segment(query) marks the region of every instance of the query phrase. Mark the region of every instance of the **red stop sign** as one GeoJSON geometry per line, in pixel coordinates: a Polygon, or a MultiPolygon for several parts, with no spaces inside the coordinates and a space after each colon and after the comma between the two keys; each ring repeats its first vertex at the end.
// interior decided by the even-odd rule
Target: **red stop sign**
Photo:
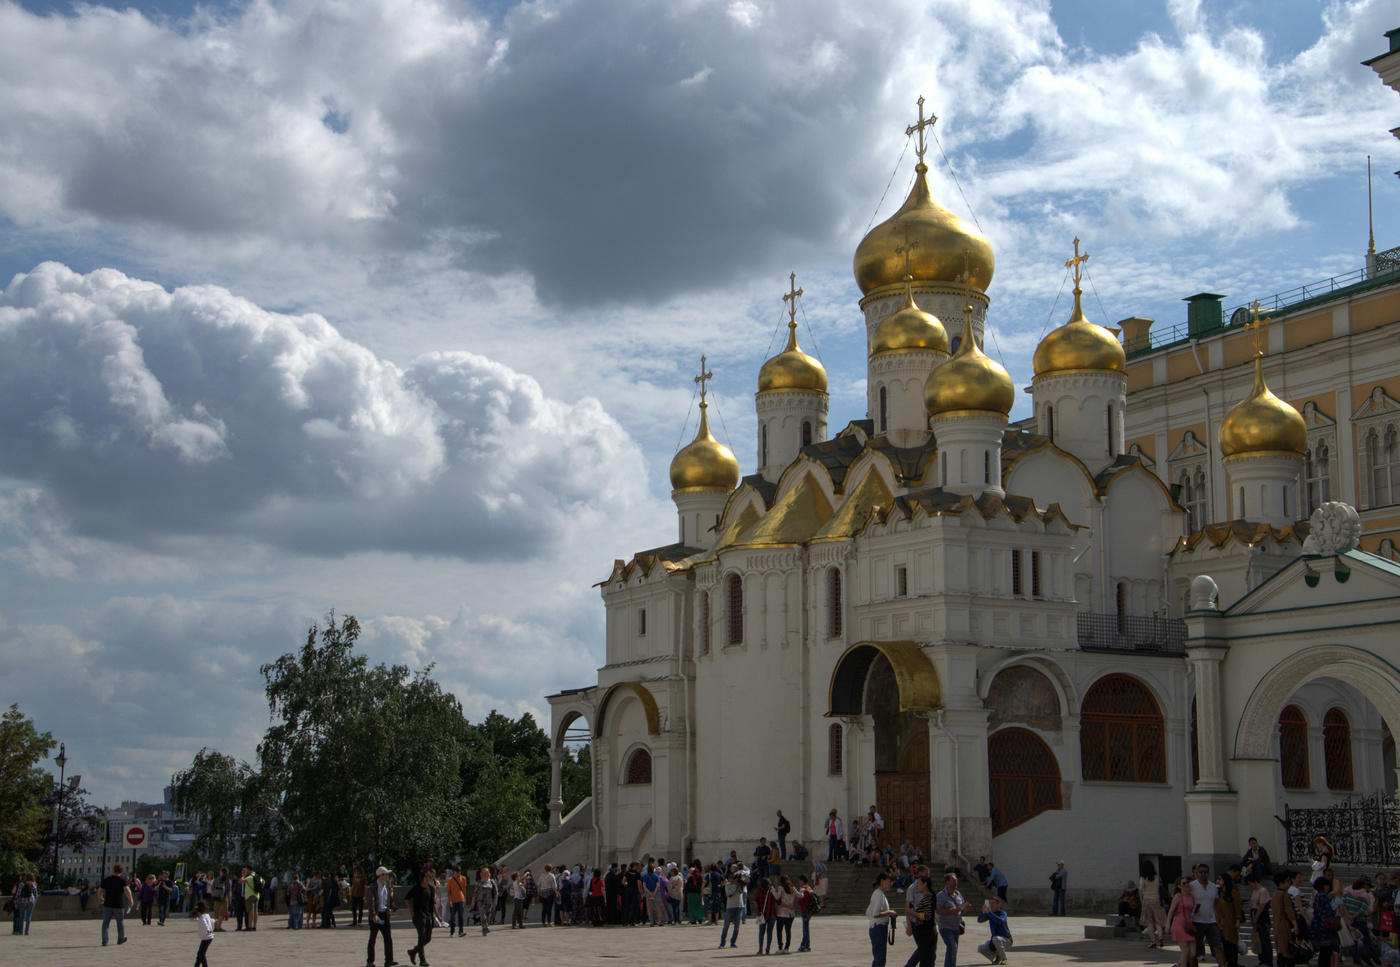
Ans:
{"type": "Polygon", "coordinates": [[[147,835],[145,827],[141,826],[131,826],[126,829],[125,834],[125,841],[127,846],[134,848],[141,846],[146,841],[147,835]]]}

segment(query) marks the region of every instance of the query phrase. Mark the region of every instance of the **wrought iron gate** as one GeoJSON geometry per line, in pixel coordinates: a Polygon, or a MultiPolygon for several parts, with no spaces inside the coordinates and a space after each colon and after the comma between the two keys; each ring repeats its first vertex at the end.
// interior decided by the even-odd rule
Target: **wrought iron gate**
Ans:
{"type": "Polygon", "coordinates": [[[1400,798],[1377,795],[1368,798],[1344,801],[1325,808],[1295,809],[1286,806],[1283,821],[1286,831],[1289,862],[1299,863],[1314,855],[1313,840],[1321,834],[1335,849],[1333,862],[1340,865],[1385,866],[1400,866],[1400,798]]]}

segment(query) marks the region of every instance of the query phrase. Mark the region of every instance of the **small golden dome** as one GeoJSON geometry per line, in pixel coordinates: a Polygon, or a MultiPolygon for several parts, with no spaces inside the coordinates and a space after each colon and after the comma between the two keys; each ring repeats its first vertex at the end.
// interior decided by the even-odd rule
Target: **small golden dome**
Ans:
{"type": "Polygon", "coordinates": [[[788,343],[783,351],[765,362],[761,368],[758,380],[758,393],[794,390],[827,393],[828,382],[826,371],[819,361],[803,352],[798,346],[795,321],[790,321],[788,343]]]}
{"type": "Polygon", "coordinates": [[[1218,438],[1222,454],[1227,457],[1245,453],[1276,452],[1302,454],[1307,446],[1306,425],[1298,411],[1272,393],[1265,382],[1262,369],[1263,353],[1255,355],[1255,375],[1253,388],[1245,399],[1230,410],[1220,426],[1218,438]]]}
{"type": "Polygon", "coordinates": [[[709,428],[706,414],[707,404],[703,400],[700,404],[700,422],[696,438],[674,456],[670,466],[670,479],[674,490],[705,489],[735,489],[740,479],[740,469],[733,452],[714,438],[709,428]]]}
{"type": "Polygon", "coordinates": [[[922,350],[948,353],[949,343],[945,328],[935,316],[919,308],[914,301],[912,293],[912,276],[905,276],[906,294],[904,306],[880,322],[873,333],[870,352],[871,356],[887,353],[922,350]]]}
{"type": "Polygon", "coordinates": [[[1113,372],[1126,374],[1126,358],[1124,350],[1118,340],[1108,329],[1087,320],[1082,311],[1080,288],[1077,283],[1074,292],[1074,306],[1070,320],[1044,337],[1037,347],[1033,356],[1033,373],[1038,376],[1077,372],[1113,372]]]}
{"type": "Polygon", "coordinates": [[[1005,368],[985,355],[977,346],[972,325],[972,306],[967,304],[964,308],[964,326],[959,347],[949,360],[936,368],[926,382],[924,393],[926,410],[930,416],[956,411],[980,411],[1008,415],[1014,403],[1014,384],[1005,368]]]}
{"type": "Polygon", "coordinates": [[[863,295],[882,287],[898,284],[907,273],[917,282],[956,283],[964,271],[970,272],[970,285],[985,292],[994,274],[995,260],[990,242],[975,226],[963,220],[934,201],[926,179],[927,166],[921,162],[916,167],[917,174],[913,188],[901,208],[889,219],[874,227],[861,241],[854,256],[854,276],[863,295]],[[906,248],[909,252],[909,269],[905,265],[906,248]]]}

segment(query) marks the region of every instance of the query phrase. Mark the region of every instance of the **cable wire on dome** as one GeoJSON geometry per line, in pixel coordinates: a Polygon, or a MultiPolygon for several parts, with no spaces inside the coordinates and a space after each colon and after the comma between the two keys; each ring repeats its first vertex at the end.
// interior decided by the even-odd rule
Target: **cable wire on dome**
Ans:
{"type": "Polygon", "coordinates": [[[805,307],[799,302],[799,307],[802,313],[804,321],[809,333],[813,351],[816,355],[819,361],[821,360],[821,355],[816,341],[815,336],[809,321],[805,313],[805,307]]]}
{"type": "Polygon", "coordinates": [[[1112,325],[1099,297],[1090,274],[1086,267],[1084,275],[1090,282],[1091,288],[1099,305],[1102,313],[1105,319],[1105,324],[1112,325]]]}
{"type": "Polygon", "coordinates": [[[786,311],[784,307],[779,309],[779,319],[770,338],[770,342],[764,356],[764,360],[771,358],[773,345],[776,339],[777,335],[781,330],[782,326],[781,316],[786,311]]]}
{"type": "Polygon", "coordinates": [[[695,398],[698,393],[698,386],[693,388],[692,395],[688,408],[685,421],[675,448],[675,452],[679,452],[684,441],[688,427],[689,415],[694,408],[695,398]]]}
{"type": "Polygon", "coordinates": [[[903,158],[907,152],[908,146],[912,139],[912,135],[906,135],[906,142],[884,191],[869,221],[865,230],[865,234],[868,234],[872,225],[885,199],[892,184],[894,178],[897,174],[903,158]]]}
{"type": "Polygon", "coordinates": [[[1052,319],[1059,300],[1062,296],[1064,287],[1069,277],[1069,271],[1067,268],[1055,301],[1052,306],[1047,315],[1047,319],[1039,338],[1043,338],[1047,330],[1052,319]]]}
{"type": "Polygon", "coordinates": [[[929,129],[936,143],[959,192],[963,199],[979,231],[983,231],[972,206],[961,186],[951,162],[943,148],[935,130],[929,129]]]}
{"type": "Polygon", "coordinates": [[[716,412],[720,419],[722,429],[726,439],[726,444],[732,452],[734,448],[731,440],[727,431],[727,427],[724,421],[719,405],[717,392],[713,397],[716,412]]]}

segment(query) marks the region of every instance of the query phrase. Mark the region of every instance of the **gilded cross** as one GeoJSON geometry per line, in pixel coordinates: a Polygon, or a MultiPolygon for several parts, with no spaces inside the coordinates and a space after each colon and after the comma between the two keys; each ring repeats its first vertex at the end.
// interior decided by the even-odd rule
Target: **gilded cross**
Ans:
{"type": "Polygon", "coordinates": [[[1073,271],[1073,278],[1077,289],[1080,285],[1082,275],[1081,264],[1088,261],[1091,256],[1086,252],[1081,255],[1079,251],[1080,239],[1076,236],[1074,240],[1075,257],[1065,262],[1065,268],[1073,271]]]}
{"type": "Polygon", "coordinates": [[[1259,312],[1260,304],[1257,299],[1251,306],[1252,314],[1252,320],[1245,324],[1245,328],[1251,331],[1253,344],[1256,354],[1262,355],[1267,342],[1265,330],[1271,321],[1273,317],[1260,317],[1259,312]]]}
{"type": "Polygon", "coordinates": [[[905,239],[905,244],[896,248],[896,254],[904,256],[905,272],[905,277],[912,277],[912,256],[913,250],[919,246],[918,240],[910,240],[909,235],[909,227],[907,222],[904,227],[905,239]]]}
{"type": "Polygon", "coordinates": [[[921,95],[917,100],[919,118],[916,124],[907,127],[906,136],[914,135],[917,131],[918,139],[915,151],[921,165],[924,161],[924,157],[926,150],[925,129],[930,128],[938,121],[937,117],[931,113],[926,120],[923,113],[925,98],[921,95]]]}
{"type": "Polygon", "coordinates": [[[713,373],[706,370],[706,356],[702,355],[701,361],[700,374],[694,378],[694,382],[700,386],[701,405],[705,404],[707,390],[706,383],[713,378],[713,373]]]}
{"type": "Polygon", "coordinates": [[[790,325],[795,326],[795,316],[797,309],[797,298],[803,295],[803,290],[795,286],[795,272],[790,274],[790,293],[783,295],[783,302],[789,303],[790,325]]]}

